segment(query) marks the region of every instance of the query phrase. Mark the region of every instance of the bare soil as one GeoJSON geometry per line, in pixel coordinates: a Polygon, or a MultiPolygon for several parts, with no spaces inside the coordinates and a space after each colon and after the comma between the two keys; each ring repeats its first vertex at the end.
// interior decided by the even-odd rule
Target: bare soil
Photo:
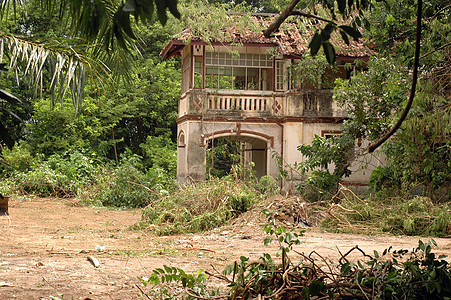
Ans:
{"type": "MultiPolygon", "coordinates": [[[[200,234],[191,234],[166,237],[158,237],[145,230],[136,230],[132,226],[141,220],[141,214],[139,209],[123,210],[74,206],[73,200],[54,199],[25,198],[9,200],[9,216],[0,216],[0,299],[48,299],[63,294],[65,299],[147,299],[140,290],[148,291],[149,287],[144,287],[137,277],[149,275],[152,269],[165,265],[178,267],[188,271],[195,272],[201,269],[212,271],[216,269],[221,270],[243,255],[255,260],[263,253],[276,253],[277,245],[264,246],[262,241],[265,237],[262,228],[263,219],[254,214],[247,214],[223,228],[200,234]],[[87,258],[94,256],[101,264],[97,269],[87,258]]],[[[382,251],[392,245],[396,249],[414,249],[418,244],[418,237],[392,236],[388,235],[380,236],[335,234],[323,232],[315,228],[307,230],[301,238],[302,243],[294,248],[298,251],[308,253],[315,251],[327,260],[336,261],[340,256],[339,251],[344,253],[356,245],[368,253],[374,250],[382,251]]],[[[437,252],[451,256],[451,239],[435,238],[438,245],[437,252]]]]}

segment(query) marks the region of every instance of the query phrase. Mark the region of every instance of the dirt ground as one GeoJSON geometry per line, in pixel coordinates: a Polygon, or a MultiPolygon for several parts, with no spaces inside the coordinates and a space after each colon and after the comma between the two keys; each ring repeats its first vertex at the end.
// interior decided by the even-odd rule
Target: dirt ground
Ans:
{"type": "MultiPolygon", "coordinates": [[[[165,265],[178,267],[188,271],[195,272],[201,269],[212,271],[216,269],[221,270],[243,255],[256,260],[263,253],[276,253],[276,245],[264,246],[262,241],[265,237],[261,226],[262,220],[250,214],[222,228],[201,234],[194,234],[165,237],[160,237],[150,234],[148,230],[135,230],[132,226],[141,220],[140,210],[115,210],[103,208],[83,207],[73,206],[71,200],[54,199],[25,198],[10,200],[9,207],[10,220],[7,216],[0,216],[0,299],[52,299],[60,294],[63,299],[147,299],[140,290],[148,291],[137,278],[149,275],[152,269],[165,265]],[[101,264],[97,268],[86,258],[94,256],[101,264]]],[[[373,250],[382,251],[392,245],[396,249],[414,249],[418,244],[418,238],[399,236],[378,236],[334,234],[322,232],[317,229],[308,229],[295,249],[300,252],[309,253],[314,250],[324,257],[333,261],[339,257],[338,249],[343,253],[357,245],[369,254],[373,250]]],[[[443,238],[435,238],[438,245],[436,252],[451,256],[451,239],[443,238]]]]}

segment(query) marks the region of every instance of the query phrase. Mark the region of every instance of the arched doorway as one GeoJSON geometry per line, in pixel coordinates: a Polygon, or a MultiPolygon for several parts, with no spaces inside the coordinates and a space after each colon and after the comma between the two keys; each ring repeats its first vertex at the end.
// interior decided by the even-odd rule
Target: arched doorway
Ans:
{"type": "MultiPolygon", "coordinates": [[[[230,173],[233,164],[239,164],[243,167],[251,170],[254,176],[259,178],[268,174],[268,141],[261,138],[249,135],[220,135],[214,135],[207,138],[206,157],[206,177],[218,174],[225,175],[230,173]]],[[[236,174],[240,176],[245,174],[236,174]]]]}

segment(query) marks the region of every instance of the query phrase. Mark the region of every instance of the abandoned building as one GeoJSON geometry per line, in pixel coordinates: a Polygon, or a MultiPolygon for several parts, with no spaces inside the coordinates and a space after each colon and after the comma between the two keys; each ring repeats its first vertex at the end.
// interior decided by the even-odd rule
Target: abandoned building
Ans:
{"type": "MultiPolygon", "coordinates": [[[[240,30],[233,26],[223,30],[226,42],[213,40],[206,42],[193,35],[189,29],[174,37],[164,48],[161,53],[164,59],[181,55],[182,69],[182,81],[181,96],[179,100],[177,170],[177,177],[179,182],[204,180],[206,172],[206,148],[210,139],[228,138],[242,142],[242,155],[246,162],[253,162],[253,169],[258,177],[265,175],[278,176],[278,163],[273,154],[278,155],[287,164],[301,162],[303,158],[297,147],[301,144],[310,144],[315,135],[324,136],[340,133],[342,121],[346,118],[346,111],[333,101],[331,88],[335,77],[349,78],[349,69],[344,67],[356,60],[367,61],[372,52],[361,43],[353,41],[347,46],[342,40],[340,47],[336,47],[337,65],[334,72],[329,70],[322,83],[317,86],[299,86],[290,77],[290,67],[309,51],[308,45],[314,30],[302,32],[297,26],[289,24],[269,38],[265,38],[262,33],[249,30],[240,30]]],[[[347,180],[354,183],[364,183],[368,180],[369,172],[355,165],[353,174],[347,180]]],[[[271,15],[253,15],[254,21],[270,23],[271,15]]],[[[284,183],[284,190],[289,189],[289,183],[284,183]]]]}

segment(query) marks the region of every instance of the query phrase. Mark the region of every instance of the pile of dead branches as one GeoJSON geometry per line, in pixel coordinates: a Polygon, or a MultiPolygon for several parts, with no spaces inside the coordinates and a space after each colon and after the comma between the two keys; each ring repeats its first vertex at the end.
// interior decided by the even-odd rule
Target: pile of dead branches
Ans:
{"type": "Polygon", "coordinates": [[[347,253],[343,254],[337,265],[333,265],[315,251],[307,255],[299,252],[301,259],[298,263],[290,261],[287,251],[282,251],[281,263],[276,265],[269,254],[266,254],[257,261],[250,261],[242,256],[241,262],[236,262],[221,273],[214,273],[206,272],[207,275],[226,281],[231,289],[228,295],[207,297],[191,288],[186,289],[189,299],[284,299],[288,300],[295,299],[445,299],[451,295],[451,287],[450,266],[446,261],[436,257],[431,251],[431,245],[434,241],[425,244],[420,241],[418,248],[411,252],[405,250],[393,251],[387,248],[381,256],[376,251],[372,257],[357,246],[350,249],[347,253]],[[353,263],[348,260],[348,256],[356,251],[365,258],[366,262],[353,263]]]}

